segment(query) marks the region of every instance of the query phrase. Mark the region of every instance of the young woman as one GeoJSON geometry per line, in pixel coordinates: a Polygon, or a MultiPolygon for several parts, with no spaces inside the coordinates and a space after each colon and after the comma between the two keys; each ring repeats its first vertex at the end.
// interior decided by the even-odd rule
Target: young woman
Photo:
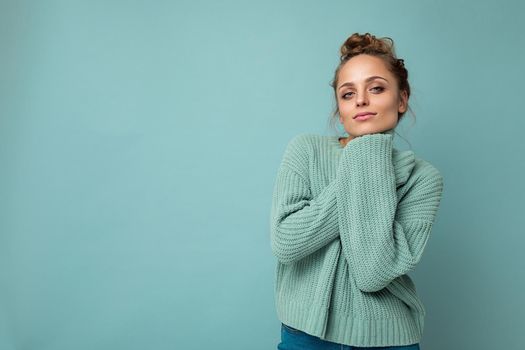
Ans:
{"type": "Polygon", "coordinates": [[[271,220],[271,249],[277,260],[275,294],[276,309],[281,325],[281,340],[277,349],[418,349],[423,330],[425,309],[416,292],[415,286],[408,274],[420,261],[439,207],[443,188],[443,177],[432,164],[418,157],[411,150],[400,151],[393,147],[394,130],[407,110],[410,93],[408,74],[402,59],[396,58],[391,38],[378,38],[368,33],[362,35],[355,33],[349,37],[341,47],[341,60],[332,83],[337,107],[334,114],[347,132],[348,137],[328,136],[303,133],[295,136],[289,141],[279,167],[272,197],[271,220]]]}

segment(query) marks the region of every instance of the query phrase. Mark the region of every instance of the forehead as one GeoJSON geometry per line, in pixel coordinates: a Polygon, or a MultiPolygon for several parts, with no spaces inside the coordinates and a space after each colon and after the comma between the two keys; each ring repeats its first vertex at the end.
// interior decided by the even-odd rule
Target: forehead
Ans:
{"type": "Polygon", "coordinates": [[[364,54],[362,54],[352,58],[342,66],[339,72],[339,83],[351,82],[358,83],[365,80],[368,76],[378,75],[383,77],[390,81],[393,76],[382,59],[378,57],[364,54]]]}

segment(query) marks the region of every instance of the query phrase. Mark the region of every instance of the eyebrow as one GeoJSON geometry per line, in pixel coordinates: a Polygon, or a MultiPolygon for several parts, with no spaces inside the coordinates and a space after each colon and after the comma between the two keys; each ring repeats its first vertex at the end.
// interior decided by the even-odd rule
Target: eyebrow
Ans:
{"type": "MultiPolygon", "coordinates": [[[[388,80],[380,76],[370,76],[364,81],[367,82],[368,82],[378,78],[381,79],[382,79],[388,82],[388,80]]],[[[339,86],[338,90],[345,86],[352,86],[355,84],[352,82],[346,82],[339,86]]]]}

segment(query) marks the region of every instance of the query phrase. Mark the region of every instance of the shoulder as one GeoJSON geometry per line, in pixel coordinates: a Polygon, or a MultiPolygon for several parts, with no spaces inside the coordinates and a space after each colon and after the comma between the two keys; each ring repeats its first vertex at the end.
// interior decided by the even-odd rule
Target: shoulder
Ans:
{"type": "Polygon", "coordinates": [[[420,176],[427,178],[438,178],[443,179],[443,177],[441,171],[429,161],[422,158],[416,155],[415,156],[415,168],[414,170],[418,172],[420,176]]]}
{"type": "Polygon", "coordinates": [[[319,147],[320,142],[326,137],[321,135],[310,133],[301,133],[293,136],[288,142],[286,146],[285,152],[285,156],[300,156],[304,157],[312,153],[315,149],[319,147]]]}
{"type": "Polygon", "coordinates": [[[309,168],[309,164],[314,157],[324,136],[311,133],[301,133],[293,136],[288,142],[285,148],[282,163],[298,172],[304,173],[309,168]]]}
{"type": "Polygon", "coordinates": [[[408,220],[412,220],[417,213],[417,220],[422,221],[433,222],[436,214],[439,207],[443,192],[443,177],[439,169],[428,161],[416,156],[415,159],[415,164],[407,183],[398,190],[398,197],[399,199],[396,213],[396,217],[398,221],[408,220]]]}
{"type": "Polygon", "coordinates": [[[444,184],[444,178],[440,170],[430,162],[422,158],[415,155],[415,163],[414,168],[411,175],[418,183],[433,187],[438,190],[442,191],[444,184]]]}

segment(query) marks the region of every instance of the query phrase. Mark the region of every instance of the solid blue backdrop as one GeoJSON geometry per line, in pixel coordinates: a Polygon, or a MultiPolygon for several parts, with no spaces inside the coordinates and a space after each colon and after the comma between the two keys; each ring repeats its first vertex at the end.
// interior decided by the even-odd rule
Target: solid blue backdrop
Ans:
{"type": "Polygon", "coordinates": [[[275,349],[281,333],[273,296],[275,259],[271,254],[269,228],[271,194],[276,171],[287,142],[298,133],[334,134],[326,125],[334,104],[330,83],[343,41],[354,31],[392,37],[409,70],[413,93],[411,102],[417,121],[408,113],[395,138],[398,148],[410,148],[440,169],[444,177],[444,195],[433,232],[422,260],[412,275],[427,311],[422,349],[517,349],[523,345],[523,249],[524,147],[523,88],[525,56],[522,19],[524,2],[432,1],[172,1],[5,1],[0,2],[0,341],[1,350],[182,349],[275,349]]]}

